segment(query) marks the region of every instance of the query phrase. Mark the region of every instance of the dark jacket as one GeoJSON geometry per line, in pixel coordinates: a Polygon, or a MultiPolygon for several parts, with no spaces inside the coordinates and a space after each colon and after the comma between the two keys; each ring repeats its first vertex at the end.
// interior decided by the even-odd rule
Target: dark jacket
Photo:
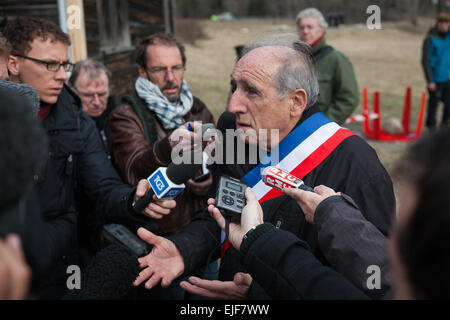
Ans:
{"type": "Polygon", "coordinates": [[[108,119],[111,112],[115,109],[116,105],[115,105],[113,97],[109,97],[105,111],[98,117],[92,117],[95,123],[100,136],[103,143],[104,149],[110,159],[112,155],[112,150],[110,132],[108,123],[108,119]]]}
{"type": "MultiPolygon", "coordinates": [[[[42,123],[49,137],[48,157],[41,171],[35,178],[38,198],[41,211],[48,228],[48,235],[51,239],[52,246],[51,251],[56,265],[51,275],[41,287],[46,289],[52,286],[56,281],[59,285],[59,290],[65,286],[67,265],[78,264],[77,253],[77,214],[74,208],[73,197],[73,190],[76,185],[81,188],[95,204],[97,215],[91,219],[98,224],[115,222],[120,223],[127,223],[131,221],[149,221],[144,215],[138,215],[131,210],[131,201],[134,196],[135,190],[122,182],[110,163],[104,151],[96,126],[92,119],[81,111],[81,101],[69,88],[65,86],[47,118],[42,123]]],[[[62,292],[50,290],[43,293],[43,297],[53,298],[62,292]]]]}
{"type": "MultiPolygon", "coordinates": [[[[313,187],[322,184],[347,194],[353,198],[366,219],[374,225],[385,235],[389,232],[395,208],[395,201],[392,183],[388,174],[380,162],[374,150],[363,140],[357,136],[351,136],[343,141],[323,162],[303,178],[304,183],[313,187]]],[[[220,230],[214,221],[205,210],[181,232],[169,238],[178,246],[183,256],[186,270],[194,270],[203,264],[212,250],[219,248],[220,230]]],[[[315,227],[307,223],[300,208],[293,199],[284,195],[262,203],[264,220],[292,233],[308,243],[315,256],[323,263],[329,265],[332,257],[325,258],[318,245],[318,235],[315,227]]],[[[217,165],[214,174],[214,180],[210,195],[214,197],[217,182],[221,175],[227,175],[240,179],[256,165],[245,164],[217,165]]],[[[221,267],[220,276],[221,280],[232,280],[235,273],[246,269],[239,263],[239,253],[231,247],[225,254],[221,267]]],[[[300,123],[319,110],[317,105],[303,113],[300,123]]],[[[256,293],[254,284],[249,292],[249,298],[263,298],[261,292],[256,293]]],[[[226,151],[226,140],[224,148],[226,151]]]]}
{"type": "Polygon", "coordinates": [[[320,89],[320,94],[318,98],[318,102],[321,110],[328,118],[342,125],[348,117],[352,115],[359,102],[359,94],[358,87],[352,64],[348,58],[341,52],[332,48],[326,44],[325,36],[317,45],[312,48],[311,52],[313,56],[317,55],[315,61],[315,67],[317,74],[318,81],[320,89]],[[332,49],[327,54],[323,51],[327,47],[332,49]]]}
{"type": "Polygon", "coordinates": [[[283,230],[277,229],[271,224],[265,223],[257,227],[242,244],[240,249],[241,261],[254,280],[258,282],[269,296],[275,299],[292,299],[313,300],[340,299],[363,300],[368,299],[365,295],[341,275],[335,271],[321,264],[308,249],[308,245],[291,233],[283,230]]]}
{"type": "MultiPolygon", "coordinates": [[[[171,161],[171,147],[168,139],[173,130],[164,130],[155,113],[147,108],[145,102],[135,94],[123,98],[124,103],[120,105],[110,114],[109,121],[113,150],[113,156],[118,169],[124,181],[131,185],[137,185],[139,179],[146,178],[159,167],[166,167],[171,161]]],[[[158,230],[161,235],[173,234],[189,223],[193,213],[205,203],[206,199],[192,193],[189,189],[185,189],[177,198],[177,207],[171,211],[171,214],[158,220],[158,230]]],[[[201,121],[205,123],[214,123],[214,117],[200,99],[194,97],[194,102],[192,108],[184,117],[185,121],[201,121]]]]}
{"type": "Polygon", "coordinates": [[[314,225],[318,233],[318,245],[335,270],[343,275],[359,288],[363,290],[365,294],[373,299],[385,299],[390,297],[391,289],[390,270],[387,255],[387,237],[365,218],[353,200],[345,194],[341,196],[332,196],[321,202],[314,213],[314,225]],[[367,281],[372,272],[372,267],[379,268],[379,287],[373,287],[373,281],[369,281],[372,286],[367,286],[367,281]]]}

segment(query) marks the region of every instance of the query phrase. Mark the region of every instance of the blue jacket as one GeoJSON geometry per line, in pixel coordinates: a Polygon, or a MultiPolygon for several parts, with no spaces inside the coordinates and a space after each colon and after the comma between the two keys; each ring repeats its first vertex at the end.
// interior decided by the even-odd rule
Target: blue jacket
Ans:
{"type": "Polygon", "coordinates": [[[450,81],[450,34],[442,35],[437,32],[436,29],[431,29],[424,42],[422,62],[427,80],[427,82],[431,82],[440,83],[450,81]]]}

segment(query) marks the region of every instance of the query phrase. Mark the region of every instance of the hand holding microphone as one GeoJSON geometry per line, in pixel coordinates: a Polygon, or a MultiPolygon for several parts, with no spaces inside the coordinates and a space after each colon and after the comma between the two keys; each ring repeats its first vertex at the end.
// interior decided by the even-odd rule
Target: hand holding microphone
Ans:
{"type": "Polygon", "coordinates": [[[267,185],[274,188],[281,190],[284,188],[293,188],[308,191],[314,192],[312,188],[304,184],[302,180],[291,174],[279,168],[272,166],[265,168],[261,174],[263,182],[267,185]]]}
{"type": "Polygon", "coordinates": [[[295,200],[301,208],[304,214],[306,219],[309,223],[313,224],[314,220],[314,214],[319,204],[328,197],[336,195],[340,195],[340,193],[336,193],[333,189],[322,185],[317,186],[314,189],[304,184],[302,180],[287,172],[277,167],[266,167],[262,174],[262,179],[266,185],[276,188],[282,191],[282,192],[295,200]]]}
{"type": "MultiPolygon", "coordinates": [[[[157,208],[154,203],[147,207],[152,200],[160,199],[172,199],[182,192],[185,187],[185,182],[189,179],[194,176],[197,171],[201,168],[201,163],[195,163],[196,156],[192,153],[192,157],[190,157],[191,163],[181,163],[177,165],[172,162],[167,168],[163,167],[158,168],[153,174],[148,177],[146,181],[141,181],[137,191],[136,193],[137,197],[142,195],[142,191],[146,191],[145,195],[144,195],[132,204],[134,212],[139,213],[147,209],[154,209],[157,214],[167,214],[165,209],[157,208]]],[[[172,202],[162,201],[158,201],[157,204],[166,208],[174,204],[172,202]]]]}

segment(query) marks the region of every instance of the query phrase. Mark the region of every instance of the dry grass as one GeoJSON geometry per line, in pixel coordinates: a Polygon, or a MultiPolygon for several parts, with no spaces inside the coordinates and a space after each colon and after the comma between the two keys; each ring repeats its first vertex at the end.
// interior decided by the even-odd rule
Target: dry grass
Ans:
{"type": "MultiPolygon", "coordinates": [[[[413,27],[407,23],[402,22],[382,24],[382,30],[369,30],[363,25],[345,26],[327,31],[327,40],[332,46],[346,54],[352,62],[361,92],[363,87],[367,87],[370,93],[378,90],[381,94],[381,102],[383,117],[400,117],[402,111],[404,94],[407,86],[411,86],[413,91],[413,107],[412,122],[416,119],[420,100],[420,96],[425,87],[425,83],[420,62],[422,42],[425,35],[432,22],[431,20],[420,20],[418,27],[413,27]]],[[[195,46],[191,45],[186,46],[188,60],[187,71],[185,77],[191,86],[193,93],[202,99],[217,117],[226,109],[229,90],[229,76],[232,71],[236,57],[234,46],[247,43],[259,36],[271,33],[297,32],[292,21],[256,20],[243,20],[232,22],[221,22],[201,21],[207,38],[197,41],[195,46]]],[[[368,141],[375,149],[386,168],[390,172],[407,144],[403,143],[385,143],[368,141]]],[[[362,125],[358,123],[349,125],[352,130],[358,133],[362,133],[362,125]]],[[[360,105],[355,113],[361,113],[360,105]]],[[[414,121],[410,127],[415,128],[414,121]]]]}

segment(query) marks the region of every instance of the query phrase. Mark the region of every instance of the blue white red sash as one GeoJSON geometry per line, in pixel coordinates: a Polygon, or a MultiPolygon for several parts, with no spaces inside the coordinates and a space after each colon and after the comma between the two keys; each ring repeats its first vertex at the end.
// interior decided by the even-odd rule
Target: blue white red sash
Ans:
{"type": "Polygon", "coordinates": [[[292,131],[287,137],[282,140],[273,152],[278,152],[279,162],[275,163],[270,161],[271,154],[269,154],[252,170],[245,175],[242,179],[251,187],[260,203],[281,195],[283,192],[265,185],[261,178],[261,171],[267,166],[276,166],[283,170],[292,174],[301,179],[314,169],[345,139],[350,136],[355,135],[349,130],[341,127],[336,123],[327,118],[324,114],[319,112],[310,117],[292,131]]]}
{"type": "MultiPolygon", "coordinates": [[[[311,116],[289,133],[271,153],[278,152],[278,162],[274,163],[270,160],[271,154],[269,154],[253,169],[242,178],[254,192],[259,202],[260,203],[282,195],[281,191],[265,185],[261,178],[261,172],[267,166],[275,166],[302,179],[313,170],[328,157],[340,143],[350,136],[355,134],[349,130],[341,127],[336,123],[327,118],[323,113],[319,112],[311,116]]],[[[227,241],[224,245],[223,249],[227,250],[228,245],[227,241]]]]}

